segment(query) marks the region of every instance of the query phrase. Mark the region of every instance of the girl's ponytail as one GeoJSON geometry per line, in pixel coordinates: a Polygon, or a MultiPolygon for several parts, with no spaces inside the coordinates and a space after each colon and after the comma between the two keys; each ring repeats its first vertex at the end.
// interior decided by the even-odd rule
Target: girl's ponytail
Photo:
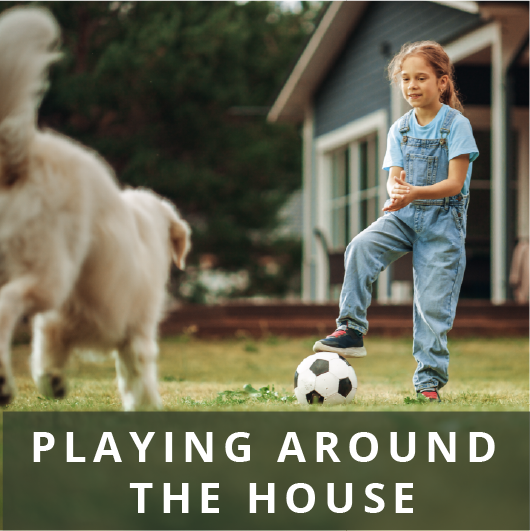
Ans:
{"type": "Polygon", "coordinates": [[[443,103],[453,108],[463,112],[463,106],[460,101],[458,92],[455,86],[454,80],[452,76],[450,76],[445,90],[441,95],[440,100],[443,103]]]}
{"type": "Polygon", "coordinates": [[[448,76],[448,82],[445,90],[440,96],[440,101],[445,104],[463,113],[463,106],[460,100],[460,96],[456,87],[454,76],[454,68],[447,54],[441,45],[433,41],[419,41],[417,42],[404,44],[399,52],[392,60],[388,67],[389,78],[396,84],[399,84],[399,75],[402,70],[402,65],[405,58],[412,55],[419,55],[425,58],[436,74],[437,78],[441,78],[444,74],[448,76]]]}

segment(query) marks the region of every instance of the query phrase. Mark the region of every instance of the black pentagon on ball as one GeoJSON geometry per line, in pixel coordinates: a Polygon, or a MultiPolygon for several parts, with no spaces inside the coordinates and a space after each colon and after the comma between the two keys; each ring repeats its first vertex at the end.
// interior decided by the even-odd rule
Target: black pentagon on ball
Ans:
{"type": "Polygon", "coordinates": [[[349,362],[343,357],[339,355],[338,355],[340,359],[344,361],[346,364],[346,365],[350,366],[349,362]]]}
{"type": "Polygon", "coordinates": [[[309,393],[306,394],[306,398],[308,403],[311,404],[315,404],[320,403],[320,404],[324,403],[324,397],[320,395],[317,391],[314,390],[309,393]]]}
{"type": "Polygon", "coordinates": [[[297,386],[298,382],[298,373],[299,372],[295,371],[294,380],[294,388],[296,389],[298,385],[297,386]]]}
{"type": "Polygon", "coordinates": [[[350,393],[353,387],[349,377],[347,377],[339,380],[339,385],[338,390],[339,394],[345,397],[350,393]]]}
{"type": "Polygon", "coordinates": [[[310,368],[311,371],[317,376],[318,376],[329,371],[329,363],[327,360],[321,359],[316,359],[318,360],[314,361],[310,368]]]}

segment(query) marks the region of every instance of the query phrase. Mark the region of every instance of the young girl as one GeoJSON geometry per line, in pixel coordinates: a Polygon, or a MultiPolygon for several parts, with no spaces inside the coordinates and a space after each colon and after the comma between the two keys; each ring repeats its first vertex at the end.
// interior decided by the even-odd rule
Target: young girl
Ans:
{"type": "Polygon", "coordinates": [[[366,313],[371,301],[372,284],[387,266],[409,252],[413,252],[414,300],[413,312],[414,326],[413,354],[418,364],[413,379],[416,391],[432,401],[440,401],[438,390],[447,383],[449,356],[447,345],[447,333],[452,327],[465,266],[465,249],[466,219],[472,163],[479,155],[469,121],[461,114],[462,107],[454,85],[453,68],[449,58],[441,46],[431,40],[404,45],[389,65],[389,75],[392,81],[400,84],[404,98],[413,108],[393,124],[389,132],[383,168],[389,171],[387,187],[390,198],[383,207],[384,215],[352,240],[345,251],[345,276],[340,299],[340,313],[337,320],[338,330],[314,345],[314,352],[326,351],[335,352],[345,357],[365,357],[363,337],[368,331],[366,313]]]}

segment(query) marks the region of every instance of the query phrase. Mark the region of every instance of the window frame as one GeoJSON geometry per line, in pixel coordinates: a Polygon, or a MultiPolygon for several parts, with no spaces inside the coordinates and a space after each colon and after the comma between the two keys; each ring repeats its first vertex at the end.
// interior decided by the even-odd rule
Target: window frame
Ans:
{"type": "MultiPolygon", "coordinates": [[[[349,195],[346,199],[340,198],[341,201],[348,201],[350,211],[349,230],[352,237],[360,232],[360,201],[370,196],[378,196],[378,211],[382,209],[387,197],[386,184],[388,172],[381,169],[383,159],[376,161],[377,181],[377,186],[361,191],[359,189],[359,167],[360,161],[359,146],[361,142],[375,138],[374,146],[376,151],[374,155],[380,158],[386,151],[387,132],[389,127],[388,118],[388,113],[385,109],[381,109],[334,131],[320,136],[315,139],[315,159],[317,190],[317,205],[316,225],[324,234],[332,246],[332,250],[337,251],[332,242],[332,214],[333,156],[339,151],[349,149],[350,176],[349,195]]],[[[330,300],[328,281],[328,262],[323,249],[318,248],[316,264],[317,292],[322,299],[330,300]]],[[[389,302],[389,279],[388,270],[380,274],[376,297],[379,302],[389,302]]],[[[335,207],[340,202],[335,199],[335,207]]]]}

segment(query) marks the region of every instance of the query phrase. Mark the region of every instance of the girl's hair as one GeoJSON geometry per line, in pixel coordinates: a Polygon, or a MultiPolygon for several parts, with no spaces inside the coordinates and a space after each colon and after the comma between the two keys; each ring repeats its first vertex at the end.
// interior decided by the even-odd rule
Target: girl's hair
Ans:
{"type": "Polygon", "coordinates": [[[403,61],[410,56],[420,56],[424,58],[434,71],[438,79],[445,75],[449,77],[446,89],[440,96],[440,101],[459,111],[463,112],[463,106],[459,98],[460,96],[456,87],[454,77],[454,68],[447,54],[441,45],[433,41],[419,41],[417,42],[404,44],[398,54],[393,58],[388,67],[389,79],[396,84],[399,84],[399,75],[402,70],[403,61]]]}

